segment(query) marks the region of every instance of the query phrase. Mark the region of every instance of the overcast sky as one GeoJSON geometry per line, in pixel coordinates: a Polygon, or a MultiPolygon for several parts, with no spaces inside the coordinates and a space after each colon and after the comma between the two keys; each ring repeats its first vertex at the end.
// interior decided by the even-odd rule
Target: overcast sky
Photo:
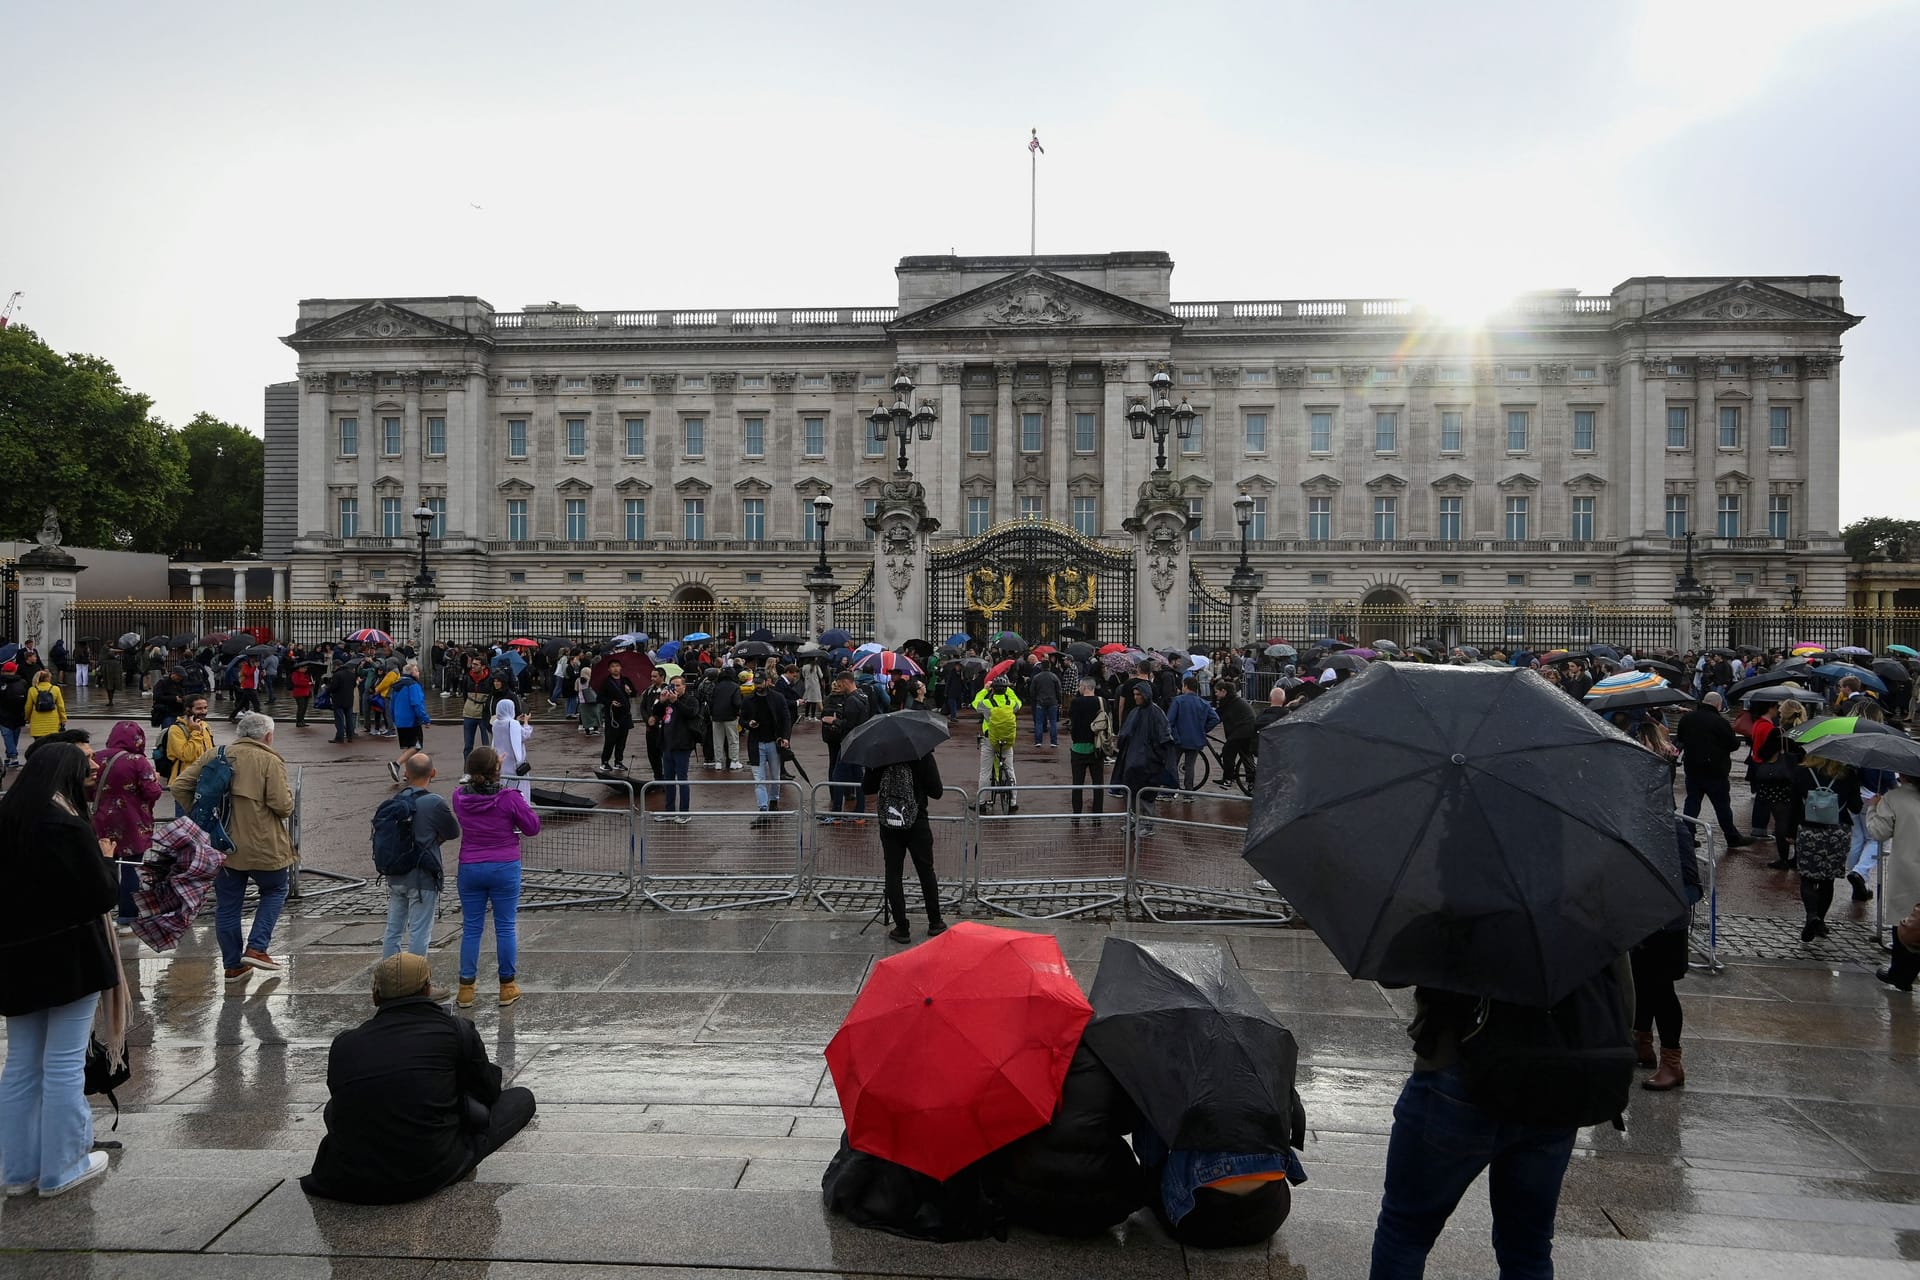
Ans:
{"type": "Polygon", "coordinates": [[[8,5],[0,19],[9,123],[0,134],[0,293],[25,290],[20,317],[59,349],[104,355],[173,422],[204,409],[258,431],[263,383],[293,377],[293,353],[281,344],[303,296],[477,294],[503,310],[555,299],[593,308],[872,305],[894,302],[893,262],[906,253],[1023,253],[1027,239],[1028,128],[1041,130],[1041,252],[1163,249],[1174,255],[1176,300],[1406,295],[1471,303],[1529,287],[1604,291],[1633,274],[1838,274],[1861,325],[1846,337],[1842,516],[1920,515],[1920,438],[1899,365],[1920,343],[1915,216],[1920,4],[1854,0],[1617,4],[994,4],[370,4],[95,3],[8,5]]]}

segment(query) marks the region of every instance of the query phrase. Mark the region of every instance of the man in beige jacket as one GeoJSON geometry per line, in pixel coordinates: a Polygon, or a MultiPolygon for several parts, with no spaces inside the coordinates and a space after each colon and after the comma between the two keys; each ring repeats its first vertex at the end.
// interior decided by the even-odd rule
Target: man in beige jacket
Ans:
{"type": "MultiPolygon", "coordinates": [[[[238,740],[223,752],[232,768],[231,813],[225,824],[233,846],[216,878],[216,933],[228,982],[243,980],[255,969],[278,972],[280,965],[268,953],[272,933],[287,896],[294,853],[286,822],[294,807],[285,762],[272,747],[274,721],[265,715],[247,711],[237,719],[238,740]],[[258,907],[243,951],[241,924],[243,900],[249,880],[259,889],[258,907]]],[[[204,753],[172,779],[169,790],[183,809],[190,812],[203,768],[222,753],[218,750],[204,753]]]]}

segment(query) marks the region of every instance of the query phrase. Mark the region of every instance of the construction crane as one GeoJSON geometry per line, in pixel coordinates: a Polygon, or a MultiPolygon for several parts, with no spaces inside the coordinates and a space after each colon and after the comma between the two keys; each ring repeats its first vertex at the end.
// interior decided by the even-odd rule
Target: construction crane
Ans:
{"type": "Polygon", "coordinates": [[[0,308],[0,329],[5,329],[9,324],[13,315],[17,308],[24,291],[16,290],[10,294],[3,308],[0,308]]]}

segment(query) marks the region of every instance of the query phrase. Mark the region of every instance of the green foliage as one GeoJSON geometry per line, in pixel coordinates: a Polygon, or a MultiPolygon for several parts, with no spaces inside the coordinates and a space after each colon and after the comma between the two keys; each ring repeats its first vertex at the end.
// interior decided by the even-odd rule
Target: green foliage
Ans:
{"type": "Polygon", "coordinates": [[[1909,520],[1886,517],[1871,517],[1856,521],[1840,530],[1846,549],[1853,561],[1860,564],[1879,561],[1910,562],[1920,551],[1920,520],[1909,520]]]}
{"type": "Polygon", "coordinates": [[[12,326],[0,331],[0,473],[9,479],[0,489],[0,537],[32,541],[48,504],[56,506],[67,544],[170,553],[172,530],[186,485],[185,452],[174,432],[150,415],[151,399],[124,388],[110,363],[90,355],[61,356],[49,348],[28,328],[12,326]]]}
{"type": "Polygon", "coordinates": [[[264,474],[264,440],[202,412],[176,434],[186,457],[187,493],[173,531],[173,540],[180,548],[197,548],[191,553],[198,558],[225,560],[259,548],[262,534],[264,474]]]}

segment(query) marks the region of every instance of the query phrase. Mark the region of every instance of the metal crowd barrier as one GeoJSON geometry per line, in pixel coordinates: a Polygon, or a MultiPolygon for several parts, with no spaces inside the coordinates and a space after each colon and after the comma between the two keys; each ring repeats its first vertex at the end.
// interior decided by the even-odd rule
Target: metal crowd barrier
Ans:
{"type": "Polygon", "coordinates": [[[1072,814],[1070,793],[1091,787],[1021,785],[1014,788],[987,788],[980,793],[975,816],[974,899],[1002,914],[1032,919],[1058,918],[1117,906],[1129,910],[1129,792],[1109,787],[1105,813],[1072,814]],[[1011,793],[1021,806],[1019,813],[992,812],[995,801],[1011,793]]]}
{"type": "Polygon", "coordinates": [[[1250,798],[1235,792],[1158,789],[1152,807],[1142,806],[1134,825],[1130,883],[1134,897],[1148,917],[1156,922],[1194,924],[1286,924],[1295,917],[1291,906],[1277,892],[1258,888],[1259,873],[1242,857],[1251,806],[1250,798]]]}
{"type": "Polygon", "coordinates": [[[813,820],[801,782],[784,780],[763,784],[747,780],[648,782],[641,789],[642,820],[639,841],[639,882],[643,898],[666,911],[694,912],[766,905],[797,899],[803,891],[808,830],[813,820]],[[764,785],[776,788],[773,807],[759,812],[753,788],[764,785]]]}
{"type": "MultiPolygon", "coordinates": [[[[879,909],[884,886],[884,868],[874,804],[862,814],[834,814],[830,801],[837,788],[844,799],[859,788],[859,783],[815,783],[809,796],[813,820],[809,832],[806,880],[809,898],[829,911],[874,912],[879,909]]],[[[928,818],[933,838],[933,860],[943,912],[955,911],[966,895],[973,835],[972,795],[962,788],[946,786],[944,796],[929,807],[928,818]]],[[[923,897],[910,860],[903,873],[908,913],[923,910],[923,897]]]]}
{"type": "MultiPolygon", "coordinates": [[[[304,766],[295,767],[292,781],[293,807],[288,819],[288,830],[295,857],[289,881],[288,900],[308,900],[336,893],[359,889],[369,883],[370,877],[359,877],[317,869],[304,868],[300,858],[303,827],[303,798],[304,766]],[[333,882],[328,887],[317,889],[307,887],[306,881],[314,877],[333,882]]],[[[257,892],[250,883],[249,891],[257,897],[257,892]]]]}
{"type": "Polygon", "coordinates": [[[1695,840],[1695,859],[1703,865],[1701,874],[1703,897],[1692,913],[1689,928],[1689,950],[1700,958],[1689,962],[1689,967],[1711,973],[1718,973],[1726,966],[1717,958],[1717,866],[1724,848],[1720,834],[1714,822],[1705,818],[1690,818],[1676,810],[1675,816],[1693,829],[1695,840]]]}
{"type": "Polygon", "coordinates": [[[523,839],[521,910],[530,910],[623,901],[632,894],[635,881],[636,839],[632,784],[625,780],[527,776],[502,780],[502,786],[529,784],[525,789],[573,797],[591,802],[591,808],[529,799],[542,824],[539,834],[523,839]],[[610,803],[602,803],[609,788],[615,793],[610,803]]]}

